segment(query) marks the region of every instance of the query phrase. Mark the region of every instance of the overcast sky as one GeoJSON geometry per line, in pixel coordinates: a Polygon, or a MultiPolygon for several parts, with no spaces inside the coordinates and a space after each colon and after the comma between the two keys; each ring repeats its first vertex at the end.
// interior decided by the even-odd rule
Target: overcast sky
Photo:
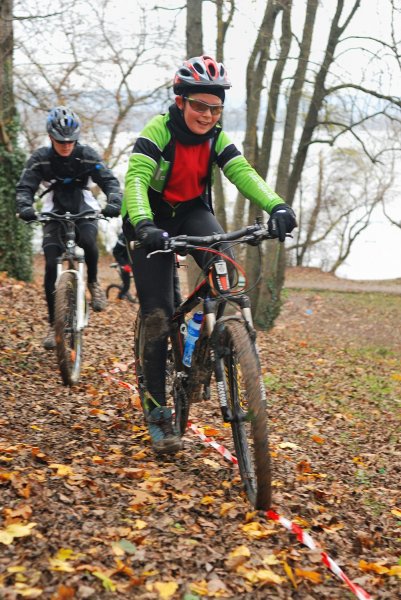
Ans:
{"type": "MultiPolygon", "coordinates": [[[[401,243],[401,230],[388,224],[381,211],[376,211],[372,224],[360,237],[353,248],[352,255],[345,265],[339,269],[338,274],[345,277],[362,278],[401,277],[401,265],[393,257],[398,256],[401,243]]],[[[251,48],[263,15],[266,0],[238,0],[233,26],[229,29],[226,40],[224,61],[233,85],[226,99],[227,110],[242,104],[245,98],[245,71],[251,48]]],[[[149,11],[154,3],[167,9],[185,5],[178,0],[110,0],[109,19],[117,24],[124,45],[129,46],[131,38],[140,32],[141,3],[149,11]]],[[[389,3],[385,0],[361,0],[361,6],[347,30],[347,35],[369,36],[378,38],[390,35],[389,3]]],[[[174,34],[171,72],[149,65],[141,71],[141,77],[136,78],[136,85],[141,84],[146,88],[153,88],[156,80],[163,81],[173,77],[174,72],[184,58],[183,53],[185,46],[185,9],[177,19],[178,28],[174,34]]],[[[357,81],[361,72],[368,65],[378,45],[364,41],[366,52],[362,55],[351,48],[361,46],[360,40],[343,42],[340,46],[342,53],[341,68],[348,73],[350,81],[357,81]]],[[[318,12],[318,25],[315,29],[314,49],[317,60],[325,48],[328,28],[336,6],[336,0],[321,0],[318,12]]],[[[206,53],[215,54],[215,4],[204,0],[204,48],[206,53]]],[[[400,94],[401,84],[399,71],[389,64],[389,75],[380,85],[388,86],[388,93],[400,94]]],[[[293,24],[301,34],[306,0],[294,0],[293,24]]],[[[177,15],[176,11],[163,10],[151,13],[151,18],[165,21],[177,15]]],[[[401,186],[399,185],[394,200],[393,217],[401,219],[401,212],[398,192],[401,186]]],[[[20,3],[16,2],[16,14],[24,14],[24,9],[37,0],[25,0],[20,3]]],[[[47,61],[56,61],[60,59],[54,52],[46,56],[47,61]]],[[[354,4],[354,0],[345,0],[345,5],[348,9],[354,4]]],[[[46,10],[44,1],[40,10],[46,10]]],[[[54,30],[56,40],[58,32],[54,30]]]]}

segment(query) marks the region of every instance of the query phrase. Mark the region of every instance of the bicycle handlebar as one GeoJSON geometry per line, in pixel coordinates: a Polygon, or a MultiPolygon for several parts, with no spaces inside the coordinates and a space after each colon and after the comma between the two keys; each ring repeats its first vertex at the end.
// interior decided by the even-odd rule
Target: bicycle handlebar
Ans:
{"type": "Polygon", "coordinates": [[[100,211],[96,211],[92,209],[86,209],[79,213],[75,214],[67,212],[63,214],[60,214],[52,212],[42,212],[38,214],[38,221],[43,222],[55,220],[56,221],[75,221],[81,219],[92,219],[94,220],[103,218],[106,219],[101,213],[100,211]]]}
{"type": "MultiPolygon", "coordinates": [[[[247,243],[254,244],[266,239],[277,239],[277,237],[272,235],[268,230],[267,226],[259,223],[256,223],[232,232],[211,235],[202,237],[198,236],[192,236],[182,235],[166,238],[164,249],[151,252],[148,256],[158,253],[191,250],[198,246],[209,246],[217,243],[235,241],[241,243],[247,243]]],[[[141,248],[141,241],[132,241],[130,244],[131,249],[141,248]]],[[[291,234],[287,234],[286,237],[292,237],[291,234]]]]}
{"type": "Polygon", "coordinates": [[[264,226],[256,224],[257,225],[248,226],[239,230],[222,234],[215,234],[208,236],[190,236],[182,235],[169,238],[166,241],[166,250],[172,251],[189,249],[193,246],[205,245],[209,246],[217,243],[233,241],[242,242],[244,243],[256,241],[258,239],[267,239],[270,235],[264,226]]]}

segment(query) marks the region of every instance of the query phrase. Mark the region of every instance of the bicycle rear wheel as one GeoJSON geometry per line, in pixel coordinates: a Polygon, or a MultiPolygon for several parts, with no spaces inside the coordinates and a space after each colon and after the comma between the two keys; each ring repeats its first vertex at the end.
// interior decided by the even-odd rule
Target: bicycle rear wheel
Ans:
{"type": "Polygon", "coordinates": [[[254,507],[261,510],[267,510],[271,503],[271,466],[268,442],[268,437],[266,403],[259,361],[256,351],[244,323],[234,319],[225,321],[217,326],[218,336],[218,347],[223,356],[224,372],[228,404],[233,416],[231,426],[235,452],[238,462],[240,476],[249,500],[254,507]]]}
{"type": "Polygon", "coordinates": [[[106,289],[106,295],[107,299],[114,301],[120,298],[118,298],[118,297],[122,290],[121,286],[117,284],[110,284],[106,289]]]}
{"type": "MultiPolygon", "coordinates": [[[[183,436],[188,422],[189,406],[185,390],[182,376],[178,374],[177,364],[179,364],[180,351],[177,342],[172,334],[168,339],[168,344],[166,366],[166,395],[167,401],[172,397],[174,405],[174,425],[178,435],[183,436]]],[[[135,325],[134,342],[135,364],[138,390],[141,403],[144,410],[145,410],[146,387],[143,366],[143,351],[145,343],[143,323],[140,312],[138,312],[135,325]]]]}
{"type": "Polygon", "coordinates": [[[66,385],[72,386],[78,382],[80,377],[82,350],[82,330],[77,331],[77,318],[76,291],[77,283],[74,274],[70,272],[65,272],[61,276],[56,289],[55,296],[55,326],[56,350],[59,367],[63,382],[66,385]]]}
{"type": "Polygon", "coordinates": [[[122,300],[126,300],[133,304],[137,304],[138,302],[137,298],[129,292],[124,293],[123,298],[119,295],[122,293],[123,287],[117,284],[110,284],[106,289],[106,298],[112,301],[122,300]]]}

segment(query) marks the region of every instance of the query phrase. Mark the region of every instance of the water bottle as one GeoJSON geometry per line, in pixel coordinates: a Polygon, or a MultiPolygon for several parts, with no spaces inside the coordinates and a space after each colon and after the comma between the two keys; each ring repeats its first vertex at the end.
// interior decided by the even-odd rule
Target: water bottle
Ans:
{"type": "Polygon", "coordinates": [[[188,367],[192,366],[191,365],[192,356],[196,342],[200,335],[200,331],[203,318],[203,312],[196,312],[187,324],[187,334],[185,340],[183,358],[183,364],[188,367]]]}

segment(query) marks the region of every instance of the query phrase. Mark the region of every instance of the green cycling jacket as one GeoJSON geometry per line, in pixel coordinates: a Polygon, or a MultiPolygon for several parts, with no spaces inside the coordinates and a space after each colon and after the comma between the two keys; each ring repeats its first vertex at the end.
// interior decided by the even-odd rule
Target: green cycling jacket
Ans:
{"type": "MultiPolygon", "coordinates": [[[[125,181],[125,189],[122,207],[122,217],[128,216],[130,221],[134,226],[143,219],[153,220],[153,213],[152,209],[155,199],[163,198],[163,192],[174,163],[174,148],[175,142],[167,125],[170,117],[168,113],[164,115],[158,115],[149,121],[142,131],[134,146],[130,159],[125,181]]],[[[217,164],[229,181],[234,184],[241,194],[262,209],[270,213],[273,207],[284,202],[282,198],[272,190],[251,166],[218,124],[216,136],[211,139],[211,157],[208,177],[210,181],[213,164],[217,164]]]]}

